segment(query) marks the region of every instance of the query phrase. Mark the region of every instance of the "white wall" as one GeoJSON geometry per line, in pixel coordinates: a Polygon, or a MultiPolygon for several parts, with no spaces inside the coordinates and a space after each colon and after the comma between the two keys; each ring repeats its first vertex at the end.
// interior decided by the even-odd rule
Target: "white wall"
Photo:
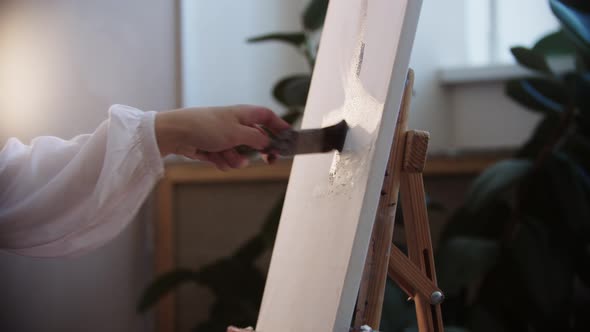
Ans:
{"type": "Polygon", "coordinates": [[[410,65],[415,71],[415,95],[412,101],[412,107],[409,124],[410,128],[429,131],[431,135],[429,151],[439,151],[453,145],[453,120],[450,105],[450,97],[439,83],[437,77],[439,69],[446,66],[456,66],[467,62],[467,52],[465,26],[465,9],[464,2],[473,0],[448,0],[444,1],[430,0],[423,0],[423,4],[414,44],[410,65]]]}
{"type": "Polygon", "coordinates": [[[558,22],[550,10],[549,2],[545,0],[471,0],[465,2],[466,8],[466,32],[468,36],[469,50],[468,63],[472,65],[498,64],[515,63],[509,49],[513,46],[519,45],[532,46],[533,42],[547,33],[558,29],[558,22]],[[491,14],[493,9],[496,15],[491,14]]]}
{"type": "Polygon", "coordinates": [[[498,6],[498,49],[498,53],[495,57],[501,62],[513,62],[513,57],[509,51],[510,47],[520,45],[531,47],[534,42],[549,32],[556,31],[559,27],[558,21],[550,10],[549,1],[545,0],[500,0],[498,6]]]}
{"type": "MultiPolygon", "coordinates": [[[[424,0],[410,65],[416,71],[415,94],[410,121],[410,127],[429,131],[431,135],[429,150],[433,152],[446,152],[451,151],[513,148],[525,141],[537,121],[538,117],[509,100],[504,94],[504,81],[510,78],[512,72],[516,75],[523,74],[513,66],[500,66],[477,68],[469,68],[473,63],[473,51],[474,35],[470,28],[473,2],[477,0],[424,0]],[[472,77],[462,82],[444,82],[439,79],[440,70],[458,72],[472,77]],[[495,80],[488,79],[497,69],[502,71],[502,78],[495,80]]],[[[502,2],[502,12],[507,14],[506,2],[502,2]]],[[[551,20],[543,16],[544,22],[551,26],[551,20]]],[[[500,33],[505,35],[508,28],[503,26],[500,33]]],[[[513,10],[522,10],[521,6],[514,5],[513,10]]],[[[535,40],[531,40],[525,45],[531,45],[535,40]]],[[[504,35],[503,43],[509,39],[504,35]]],[[[485,34],[477,38],[486,38],[485,34]]],[[[484,26],[488,22],[480,22],[484,26]]],[[[480,47],[481,43],[474,46],[480,47]]]]}
{"type": "Polygon", "coordinates": [[[0,290],[2,294],[0,298],[0,331],[39,332],[52,331],[67,332],[90,331],[136,332],[149,330],[151,323],[149,316],[139,316],[135,310],[140,293],[152,276],[152,265],[145,251],[145,221],[136,221],[112,242],[100,249],[84,256],[67,259],[37,259],[14,256],[0,252],[0,290]]]}
{"type": "Polygon", "coordinates": [[[447,91],[451,99],[451,116],[453,120],[452,143],[451,148],[458,150],[477,150],[488,149],[492,150],[509,149],[522,144],[529,137],[540,118],[539,114],[524,109],[505,96],[504,91],[504,82],[498,81],[490,82],[472,82],[468,84],[456,84],[448,85],[447,91]]]}
{"type": "Polygon", "coordinates": [[[53,1],[31,0],[1,0],[0,5],[0,127],[1,139],[12,135],[27,140],[35,135],[43,134],[60,135],[67,137],[92,130],[104,119],[109,105],[113,103],[127,103],[141,108],[158,110],[169,108],[175,104],[174,9],[174,1],[158,0],[143,1],[135,0],[122,2],[113,0],[101,1],[87,1],[61,0],[53,1]]]}
{"type": "MultiPolygon", "coordinates": [[[[11,135],[26,141],[37,135],[55,135],[67,137],[91,131],[106,118],[108,106],[114,103],[125,103],[145,109],[168,109],[176,106],[175,27],[175,2],[166,0],[90,1],[60,0],[1,0],[0,5],[0,145],[11,135]]],[[[88,255],[73,259],[40,260],[0,254],[0,331],[145,331],[146,320],[135,314],[136,301],[151,271],[151,263],[146,256],[145,222],[135,222],[112,243],[88,255]]]]}

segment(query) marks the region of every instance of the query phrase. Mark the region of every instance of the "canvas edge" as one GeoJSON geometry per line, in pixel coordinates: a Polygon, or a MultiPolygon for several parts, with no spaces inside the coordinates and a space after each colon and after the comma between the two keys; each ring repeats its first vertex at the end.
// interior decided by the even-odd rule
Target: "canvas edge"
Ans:
{"type": "MultiPolygon", "coordinates": [[[[261,331],[265,326],[265,318],[267,315],[265,309],[268,309],[267,301],[269,296],[268,291],[269,279],[271,275],[271,270],[273,267],[273,263],[276,264],[276,253],[273,245],[270,262],[262,298],[259,312],[256,323],[256,330],[261,331]]],[[[290,190],[292,177],[291,176],[292,172],[297,169],[300,159],[297,155],[293,159],[292,166],[287,185],[287,189],[285,197],[285,202],[290,196],[290,190]]],[[[283,206],[276,235],[282,233],[281,230],[284,226],[283,220],[284,216],[285,206],[283,206]]],[[[332,5],[330,2],[326,12],[325,22],[328,22],[333,14],[332,5]]],[[[326,35],[322,32],[319,45],[318,54],[318,58],[322,53],[322,42],[326,35]]],[[[315,79],[315,75],[312,74],[310,85],[310,91],[315,86],[314,82],[318,79],[315,79]]],[[[304,116],[307,109],[307,106],[304,111],[304,116]]]]}
{"type": "MultiPolygon", "coordinates": [[[[393,67],[383,114],[375,146],[375,151],[389,151],[394,135],[396,119],[398,115],[403,93],[403,88],[405,84],[413,46],[423,0],[406,0],[407,2],[398,50],[393,67]],[[396,80],[399,76],[404,78],[396,80]]],[[[346,275],[343,292],[348,291],[353,293],[356,299],[362,276],[363,269],[371,235],[373,225],[377,210],[378,200],[380,190],[373,190],[374,192],[367,190],[363,199],[362,209],[359,217],[361,221],[358,225],[346,275]],[[369,230],[364,232],[359,228],[366,227],[370,224],[369,230]]],[[[333,331],[342,332],[348,332],[356,301],[349,299],[341,298],[333,331]]],[[[369,171],[367,189],[374,188],[381,188],[384,178],[389,155],[374,155],[373,168],[369,171]]]]}

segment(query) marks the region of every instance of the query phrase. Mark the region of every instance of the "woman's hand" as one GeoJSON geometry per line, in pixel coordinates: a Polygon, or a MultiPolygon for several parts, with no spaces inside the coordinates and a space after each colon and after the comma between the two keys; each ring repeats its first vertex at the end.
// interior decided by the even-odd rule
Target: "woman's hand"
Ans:
{"type": "Polygon", "coordinates": [[[254,328],[249,327],[244,329],[238,328],[231,326],[229,327],[228,327],[226,332],[256,332],[252,329],[254,328]]]}
{"type": "Polygon", "coordinates": [[[220,169],[239,168],[247,165],[248,159],[236,151],[235,146],[246,145],[257,150],[263,150],[270,142],[269,138],[259,126],[263,126],[276,133],[289,128],[289,124],[282,120],[272,111],[264,107],[244,105],[237,106],[200,108],[189,108],[157,113],[155,123],[156,138],[162,155],[175,154],[183,155],[189,158],[212,162],[220,169]]]}

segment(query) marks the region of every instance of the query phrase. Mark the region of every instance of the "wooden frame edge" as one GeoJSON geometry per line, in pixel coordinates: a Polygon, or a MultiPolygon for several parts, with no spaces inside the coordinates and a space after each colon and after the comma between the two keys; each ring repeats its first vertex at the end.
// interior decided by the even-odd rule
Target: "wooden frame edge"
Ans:
{"type": "MultiPolygon", "coordinates": [[[[175,259],[173,246],[174,242],[173,187],[173,182],[164,177],[159,183],[157,189],[157,217],[155,221],[155,270],[155,275],[158,276],[173,269],[175,265],[175,259]]],[[[163,298],[157,305],[156,310],[156,332],[162,332],[175,331],[175,327],[176,319],[175,314],[176,310],[175,295],[171,293],[163,298]]]]}

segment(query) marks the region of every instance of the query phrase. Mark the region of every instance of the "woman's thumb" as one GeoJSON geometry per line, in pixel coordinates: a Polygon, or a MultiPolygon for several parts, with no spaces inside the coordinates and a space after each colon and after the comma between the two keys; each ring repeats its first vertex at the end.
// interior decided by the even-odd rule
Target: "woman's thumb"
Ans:
{"type": "Polygon", "coordinates": [[[253,127],[246,126],[242,126],[239,132],[239,140],[241,145],[246,145],[258,150],[262,150],[267,147],[270,143],[270,138],[260,129],[253,127]]]}

